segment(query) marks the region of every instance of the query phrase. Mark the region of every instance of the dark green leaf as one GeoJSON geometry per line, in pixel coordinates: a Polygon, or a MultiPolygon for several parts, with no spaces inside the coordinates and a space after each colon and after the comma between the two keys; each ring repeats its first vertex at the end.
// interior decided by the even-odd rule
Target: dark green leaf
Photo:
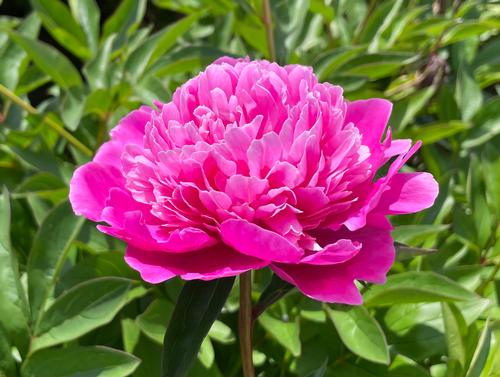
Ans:
{"type": "Polygon", "coordinates": [[[27,267],[28,277],[28,286],[29,300],[32,312],[32,317],[35,322],[39,319],[39,313],[44,307],[47,301],[51,296],[57,279],[65,261],[70,245],[78,234],[84,222],[83,218],[75,216],[69,202],[65,201],[52,210],[47,216],[40,228],[37,235],[34,240],[27,267]]]}
{"type": "Polygon", "coordinates": [[[33,7],[39,15],[47,31],[51,34],[53,38],[68,50],[77,56],[83,59],[89,58],[91,53],[87,46],[85,35],[80,25],[76,22],[67,6],[61,0],[30,0],[33,7]]]}
{"type": "Polygon", "coordinates": [[[18,261],[11,247],[10,232],[11,213],[9,195],[5,187],[0,198],[0,287],[0,325],[5,331],[10,340],[8,343],[12,343],[24,350],[26,348],[29,338],[28,327],[29,311],[27,303],[26,295],[22,287],[18,267],[18,261]]]}
{"type": "Polygon", "coordinates": [[[262,314],[266,309],[288,293],[294,288],[294,286],[278,277],[276,274],[273,274],[270,283],[262,293],[259,298],[258,302],[253,306],[252,315],[254,320],[262,314]]]}
{"type": "Polygon", "coordinates": [[[52,78],[57,84],[66,89],[67,89],[73,86],[82,86],[81,78],[79,73],[69,60],[60,52],[47,44],[27,37],[15,32],[9,32],[11,38],[23,48],[31,59],[39,66],[39,68],[52,78]]]}
{"type": "Polygon", "coordinates": [[[87,0],[83,1],[77,0],[70,0],[69,3],[72,13],[81,26],[85,34],[88,45],[91,51],[95,53],[98,47],[99,30],[100,10],[95,0],[87,0]]]}
{"type": "Polygon", "coordinates": [[[74,347],[42,350],[31,355],[23,366],[21,373],[22,377],[122,377],[129,376],[138,366],[141,360],[130,354],[110,348],[101,346],[83,347],[74,347]]]}
{"type": "Polygon", "coordinates": [[[185,376],[194,362],[202,342],[221,310],[230,292],[234,282],[234,278],[223,278],[210,281],[190,281],[185,284],[178,299],[164,339],[162,370],[162,377],[181,377],[185,376]]]}
{"type": "Polygon", "coordinates": [[[39,349],[75,339],[88,332],[111,321],[118,312],[127,302],[127,295],[132,286],[132,282],[127,279],[111,277],[89,280],[74,287],[58,297],[42,316],[35,332],[35,338],[32,343],[32,349],[39,349]]]}

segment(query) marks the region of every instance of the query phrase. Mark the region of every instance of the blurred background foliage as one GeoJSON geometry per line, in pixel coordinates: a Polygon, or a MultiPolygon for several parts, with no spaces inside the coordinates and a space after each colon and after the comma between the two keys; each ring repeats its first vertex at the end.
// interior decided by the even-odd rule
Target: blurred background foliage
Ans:
{"type": "MultiPolygon", "coordinates": [[[[293,291],[262,315],[255,326],[254,359],[259,376],[400,377],[500,377],[500,227],[500,137],[500,1],[467,0],[271,0],[272,26],[264,16],[262,0],[124,0],[120,1],[72,0],[4,0],[0,7],[0,181],[4,189],[0,203],[0,376],[47,377],[71,376],[144,377],[159,376],[161,341],[182,281],[174,280],[155,286],[145,284],[123,262],[124,245],[98,232],[94,224],[74,216],[67,201],[68,183],[75,166],[87,162],[119,119],[131,110],[155,100],[168,101],[175,88],[221,55],[270,58],[270,46],[275,45],[277,62],[311,65],[321,80],[343,85],[347,99],[385,97],[395,104],[390,124],[396,137],[419,139],[425,144],[407,169],[430,170],[440,183],[441,192],[435,206],[420,214],[396,218],[394,235],[399,247],[398,259],[385,286],[363,286],[365,305],[354,308],[338,305],[321,305],[293,291]]],[[[239,376],[241,366],[236,338],[238,301],[236,288],[204,342],[191,377],[239,376]]],[[[271,279],[266,270],[255,273],[254,292],[255,301],[271,279]]]]}

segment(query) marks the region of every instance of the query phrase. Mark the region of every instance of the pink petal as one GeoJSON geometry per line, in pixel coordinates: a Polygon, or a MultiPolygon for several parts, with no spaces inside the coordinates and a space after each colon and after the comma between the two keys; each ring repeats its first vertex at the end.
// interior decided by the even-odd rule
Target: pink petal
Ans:
{"type": "Polygon", "coordinates": [[[387,214],[404,214],[417,212],[432,206],[439,192],[439,186],[431,174],[427,173],[398,173],[393,176],[389,184],[390,188],[383,193],[377,206],[373,211],[387,214]]]}
{"type": "Polygon", "coordinates": [[[361,248],[361,244],[351,242],[350,240],[342,239],[326,246],[320,250],[308,255],[301,259],[300,263],[315,265],[329,265],[343,263],[357,255],[361,248]]]}
{"type": "Polygon", "coordinates": [[[362,245],[361,250],[353,257],[345,262],[327,265],[293,264],[273,263],[272,268],[281,278],[297,286],[297,288],[309,297],[322,301],[358,305],[362,303],[361,295],[355,285],[353,280],[361,280],[380,284],[385,282],[387,273],[394,262],[395,251],[389,229],[380,229],[368,226],[352,233],[345,228],[341,231],[321,230],[321,241],[333,243],[340,239],[349,239],[362,245]]]}
{"type": "Polygon", "coordinates": [[[155,284],[165,281],[175,276],[180,276],[186,280],[198,279],[205,280],[210,280],[223,277],[234,276],[251,269],[257,269],[262,268],[269,264],[268,262],[241,254],[222,244],[218,244],[209,248],[182,254],[175,254],[144,250],[131,246],[127,248],[125,260],[130,266],[140,272],[142,278],[146,281],[155,284]]]}
{"type": "Polygon", "coordinates": [[[302,256],[303,251],[290,242],[285,238],[275,232],[263,229],[257,225],[250,223],[244,220],[232,219],[223,222],[220,227],[220,230],[223,242],[244,254],[265,260],[278,262],[295,263],[299,261],[302,256]]]}
{"type": "Polygon", "coordinates": [[[90,162],[76,169],[70,183],[70,189],[69,198],[75,214],[84,216],[94,221],[101,221],[101,214],[104,208],[108,194],[113,187],[123,187],[123,179],[117,169],[111,169],[95,162],[90,162]]]}
{"type": "Polygon", "coordinates": [[[383,99],[374,98],[372,99],[354,101],[348,104],[347,111],[345,118],[345,124],[352,122],[360,131],[362,135],[362,143],[371,148],[380,148],[380,142],[388,122],[392,109],[392,103],[383,99]]]}
{"type": "Polygon", "coordinates": [[[351,277],[345,274],[337,273],[329,267],[309,265],[297,265],[273,264],[270,268],[281,278],[296,286],[305,295],[319,301],[355,305],[360,305],[362,302],[362,298],[358,290],[351,277]]]}

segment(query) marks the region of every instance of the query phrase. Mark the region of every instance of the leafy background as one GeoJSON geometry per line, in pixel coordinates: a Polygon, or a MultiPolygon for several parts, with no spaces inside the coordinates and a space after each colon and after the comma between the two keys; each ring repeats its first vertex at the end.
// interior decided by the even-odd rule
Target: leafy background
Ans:
{"type": "MultiPolygon", "coordinates": [[[[423,140],[424,146],[407,169],[430,170],[440,183],[441,192],[435,206],[423,213],[394,219],[398,256],[386,286],[363,286],[365,305],[356,308],[316,303],[294,291],[265,312],[256,323],[254,361],[261,376],[407,377],[500,377],[500,229],[498,223],[500,211],[500,36],[500,1],[352,0],[271,0],[274,38],[278,62],[311,65],[321,80],[343,85],[347,98],[385,97],[395,103],[390,123],[396,136],[423,140]]],[[[0,7],[0,116],[0,182],[4,188],[0,201],[0,376],[46,377],[80,376],[159,376],[162,338],[182,282],[176,279],[156,286],[145,284],[123,261],[124,244],[98,233],[94,224],[74,216],[67,201],[68,181],[76,166],[86,162],[126,112],[157,99],[168,101],[174,89],[221,54],[270,58],[261,0],[129,0],[115,1],[7,0],[0,7]]],[[[236,287],[204,342],[191,376],[239,376],[241,367],[236,339],[238,296],[236,287]]],[[[265,270],[255,273],[253,297],[257,300],[272,276],[265,270]]]]}

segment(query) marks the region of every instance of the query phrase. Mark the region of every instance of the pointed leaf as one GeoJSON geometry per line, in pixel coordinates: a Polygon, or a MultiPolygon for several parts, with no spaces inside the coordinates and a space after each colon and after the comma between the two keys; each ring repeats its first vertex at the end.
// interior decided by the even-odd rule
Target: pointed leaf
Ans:
{"type": "Polygon", "coordinates": [[[73,86],[80,86],[82,83],[81,78],[79,73],[69,60],[60,52],[51,46],[43,42],[29,38],[21,34],[14,32],[8,32],[12,39],[22,47],[37,66],[48,75],[59,85],[63,88],[67,89],[73,86]]]}
{"type": "Polygon", "coordinates": [[[285,321],[285,320],[275,318],[264,312],[259,318],[259,323],[282,345],[292,353],[296,357],[300,356],[301,352],[299,317],[294,320],[285,321]]]}
{"type": "Polygon", "coordinates": [[[464,301],[477,299],[477,295],[464,288],[457,283],[441,275],[431,272],[426,271],[416,272],[412,271],[389,276],[386,283],[383,285],[372,286],[364,295],[364,301],[366,306],[383,306],[401,303],[436,302],[464,301]]]}
{"type": "Polygon", "coordinates": [[[84,218],[75,216],[71,207],[68,201],[65,201],[56,207],[47,215],[38,232],[33,242],[33,246],[27,263],[29,300],[32,311],[32,317],[35,321],[39,316],[39,312],[43,307],[52,294],[55,283],[62,268],[70,246],[73,241],[78,234],[84,222],[84,218]]]}
{"type": "Polygon", "coordinates": [[[389,364],[390,361],[388,348],[385,336],[379,324],[369,313],[364,307],[353,307],[346,310],[336,310],[326,306],[327,312],[344,344],[354,353],[369,361],[385,364],[389,364]]]}
{"type": "Polygon", "coordinates": [[[5,331],[6,335],[10,339],[9,343],[13,343],[22,348],[26,347],[29,339],[28,328],[28,322],[29,314],[26,296],[21,284],[17,259],[11,248],[10,231],[11,213],[9,195],[5,188],[0,198],[0,299],[0,325],[5,331]]]}
{"type": "Polygon", "coordinates": [[[271,280],[269,284],[259,298],[258,302],[254,306],[252,312],[252,316],[254,320],[258,317],[270,306],[276,302],[290,292],[294,287],[293,285],[285,281],[280,278],[274,273],[271,280]]]}
{"type": "Polygon", "coordinates": [[[99,346],[93,346],[91,347],[80,347],[60,348],[43,350],[36,352],[29,357],[23,366],[21,372],[22,377],[91,377],[95,376],[104,377],[122,377],[129,376],[138,366],[141,360],[130,354],[107,347],[99,346]]]}
{"type": "Polygon", "coordinates": [[[162,377],[182,377],[186,375],[195,360],[202,342],[224,305],[234,283],[234,277],[207,281],[189,281],[184,285],[177,302],[165,335],[163,351],[162,377]]]}
{"type": "Polygon", "coordinates": [[[32,349],[38,349],[75,339],[88,332],[111,321],[118,312],[127,302],[127,295],[132,286],[132,280],[113,277],[92,279],[78,285],[59,296],[43,315],[35,332],[35,338],[32,344],[32,349]]]}

